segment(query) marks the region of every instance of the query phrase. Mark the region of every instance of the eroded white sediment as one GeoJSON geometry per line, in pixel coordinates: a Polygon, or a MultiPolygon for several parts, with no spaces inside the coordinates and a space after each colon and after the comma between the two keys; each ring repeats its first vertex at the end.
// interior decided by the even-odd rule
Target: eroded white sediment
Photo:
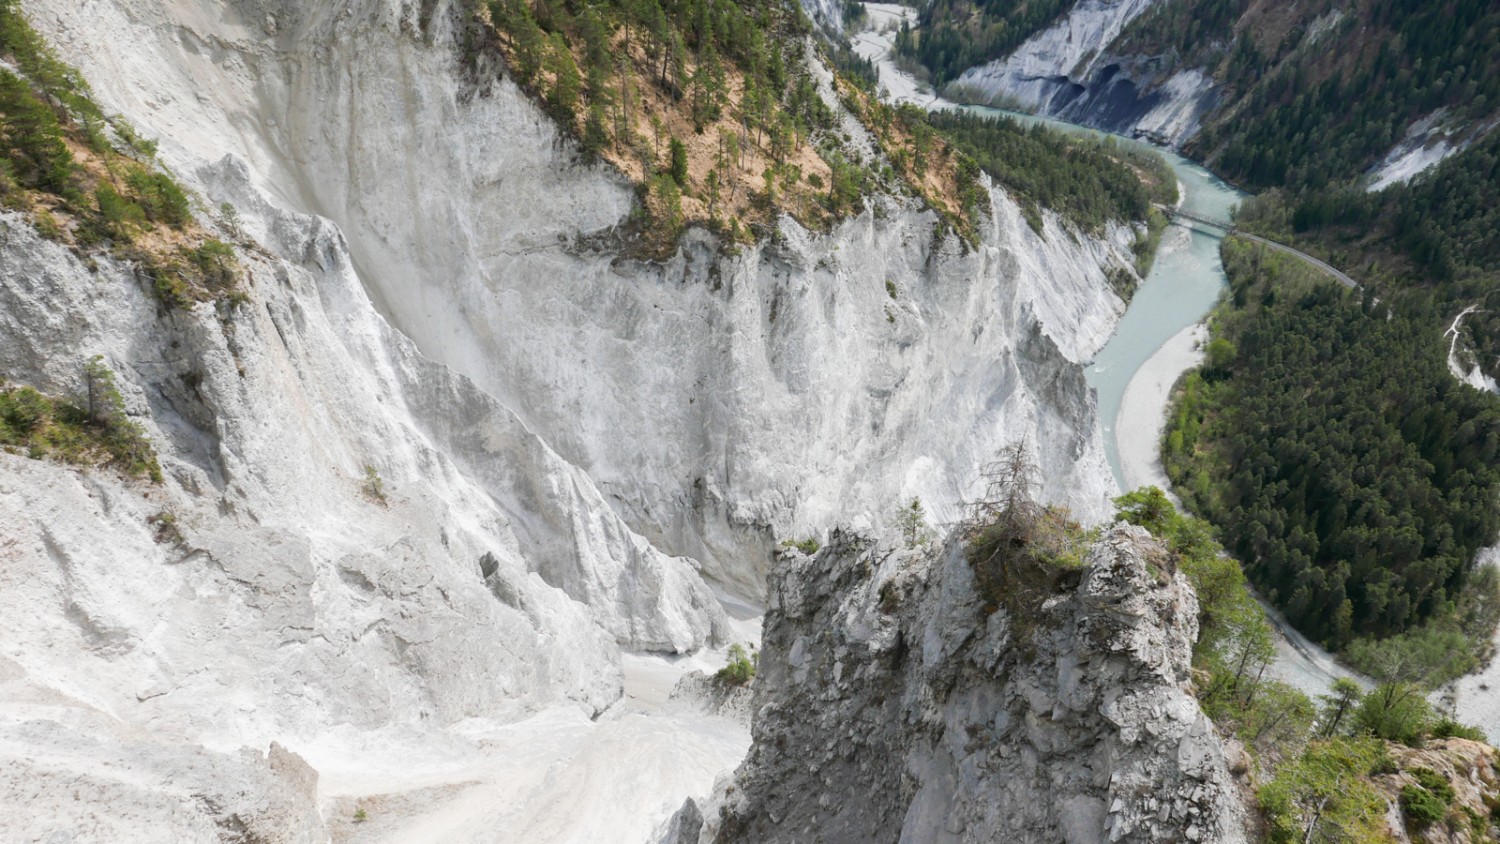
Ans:
{"type": "Polygon", "coordinates": [[[1445,138],[1411,145],[1402,145],[1392,150],[1381,163],[1373,174],[1368,190],[1378,191],[1394,184],[1407,182],[1461,149],[1445,138]]]}
{"type": "Polygon", "coordinates": [[[908,102],[931,109],[940,109],[953,105],[895,65],[893,50],[896,34],[903,23],[915,27],[917,23],[916,10],[896,4],[864,3],[868,18],[865,27],[859,32],[850,34],[853,49],[858,55],[875,63],[881,85],[888,99],[897,103],[908,102]]]}
{"type": "Polygon", "coordinates": [[[1144,486],[1155,486],[1165,491],[1171,488],[1161,458],[1161,445],[1173,388],[1184,373],[1200,365],[1204,357],[1202,348],[1207,338],[1206,326],[1199,324],[1184,329],[1167,341],[1134,375],[1127,385],[1115,425],[1124,490],[1134,490],[1144,486]]]}
{"type": "Polygon", "coordinates": [[[810,19],[827,33],[837,36],[843,32],[843,3],[838,0],[801,0],[802,7],[810,19]]]}
{"type": "Polygon", "coordinates": [[[1464,318],[1479,309],[1477,305],[1471,305],[1456,316],[1453,322],[1443,335],[1448,338],[1450,347],[1447,358],[1448,367],[1455,378],[1477,389],[1493,393],[1500,393],[1500,386],[1493,377],[1485,373],[1480,365],[1472,360],[1464,360],[1466,350],[1460,348],[1461,326],[1464,318]]]}
{"type": "Polygon", "coordinates": [[[1042,108],[1055,93],[1059,81],[1088,79],[1112,42],[1121,34],[1129,23],[1149,8],[1157,0],[1083,0],[1052,26],[1030,37],[1007,57],[965,71],[958,80],[961,84],[1008,96],[1034,107],[1042,108]]]}
{"type": "MultiPolygon", "coordinates": [[[[1493,659],[1481,671],[1457,680],[1429,698],[1438,698],[1438,704],[1451,704],[1455,717],[1462,722],[1478,726],[1486,732],[1491,743],[1500,744],[1500,659],[1493,659]],[[1441,697],[1445,694],[1450,697],[1446,701],[1441,697]]],[[[1476,555],[1475,566],[1500,566],[1500,543],[1480,550],[1476,555]]],[[[1500,629],[1491,636],[1493,642],[1500,646],[1500,629]]]]}
{"type": "Polygon", "coordinates": [[[1445,125],[1450,115],[1445,107],[1434,112],[1410,125],[1403,136],[1370,172],[1367,190],[1373,192],[1397,184],[1403,184],[1469,145],[1466,139],[1451,137],[1445,125]]]}
{"type": "MultiPolygon", "coordinates": [[[[50,0],[25,4],[38,25],[91,80],[101,103],[161,140],[163,159],[213,206],[230,201],[257,248],[246,250],[248,305],[162,313],[127,265],[101,258],[95,271],[12,216],[0,217],[0,372],[57,395],[77,392],[82,361],[100,353],[119,374],[128,407],[160,450],[167,479],[160,487],[12,456],[0,457],[1,655],[9,659],[0,711],[0,838],[50,835],[61,816],[27,796],[34,781],[65,781],[110,759],[153,760],[88,790],[80,812],[116,812],[109,840],[191,840],[241,814],[258,818],[257,835],[319,835],[309,804],[337,826],[359,799],[390,811],[347,833],[378,839],[597,840],[602,830],[645,831],[744,753],[744,729],[674,709],[654,694],[622,703],[621,647],[679,652],[748,635],[727,618],[700,572],[740,595],[760,592],[772,537],[814,534],[841,520],[875,522],[915,494],[943,517],[1002,443],[1026,437],[1043,463],[1049,494],[1089,520],[1105,515],[1110,489],[1089,393],[1077,365],[1105,340],[1120,309],[1102,267],[1129,261],[1129,232],[1077,239],[1051,219],[1039,238],[1001,192],[976,250],[939,236],[936,215],[891,198],[825,234],[784,222],[770,241],[727,257],[701,232],[661,266],[619,258],[612,230],[631,210],[631,187],[605,168],[584,166],[546,118],[509,81],[470,86],[457,59],[454,6],[381,0],[350,3],[50,0]],[[174,512],[185,541],[154,542],[149,516],[174,512]],[[385,504],[365,490],[366,465],[380,473],[385,504]]],[[[655,656],[653,677],[696,666],[655,656]]]]}
{"type": "MultiPolygon", "coordinates": [[[[253,303],[228,313],[207,305],[165,316],[125,267],[100,259],[96,271],[11,216],[0,219],[6,262],[0,270],[0,365],[9,377],[55,394],[76,393],[83,359],[97,352],[119,373],[127,404],[161,451],[166,482],[158,487],[13,456],[0,456],[0,532],[7,538],[0,648],[25,684],[60,701],[44,714],[10,696],[0,708],[7,762],[0,784],[1,823],[25,838],[67,823],[44,802],[17,801],[35,778],[72,776],[97,767],[51,753],[55,742],[28,724],[39,717],[91,747],[94,757],[148,755],[167,794],[158,793],[150,778],[107,776],[90,797],[117,806],[120,817],[149,817],[164,799],[181,826],[162,819],[135,829],[144,840],[190,840],[205,814],[191,790],[228,788],[217,803],[224,813],[247,812],[246,797],[205,769],[206,784],[171,770],[231,765],[207,751],[265,750],[274,739],[293,749],[334,724],[372,730],[393,724],[441,724],[471,716],[512,717],[538,706],[573,702],[587,712],[605,708],[620,694],[619,653],[599,614],[542,581],[520,554],[516,519],[500,508],[474,464],[513,459],[532,447],[537,482],[567,484],[570,467],[547,459],[540,443],[496,437],[490,452],[475,429],[454,432],[466,420],[503,419],[502,410],[459,378],[423,359],[368,307],[332,230],[309,218],[280,217],[281,234],[266,242],[307,255],[306,267],[247,254],[253,303]],[[173,513],[183,540],[156,542],[149,518],[173,513]],[[362,489],[364,465],[378,467],[388,504],[371,500],[362,489]]],[[[557,516],[569,514],[567,497],[546,504],[557,516]]],[[[584,521],[606,515],[595,508],[572,515],[584,521]]]]}
{"type": "Polygon", "coordinates": [[[704,794],[746,754],[750,740],[748,722],[709,713],[699,702],[668,699],[675,681],[689,670],[718,667],[712,659],[686,658],[670,662],[658,656],[627,656],[624,661],[625,698],[596,719],[576,709],[550,708],[520,720],[470,719],[437,734],[395,728],[374,734],[343,731],[328,734],[301,751],[320,772],[324,811],[332,827],[352,841],[425,842],[646,842],[687,796],[704,794]],[[370,820],[357,826],[349,822],[357,808],[364,808],[370,820]]]}
{"type": "Polygon", "coordinates": [[[1157,0],[1083,0],[1052,26],[1030,37],[1008,56],[965,70],[955,82],[968,98],[1012,103],[1039,113],[1124,134],[1139,134],[1168,145],[1179,145],[1198,132],[1203,118],[1216,102],[1216,84],[1201,68],[1177,68],[1174,61],[1153,57],[1119,56],[1110,49],[1132,21],[1148,10],[1157,0]]]}

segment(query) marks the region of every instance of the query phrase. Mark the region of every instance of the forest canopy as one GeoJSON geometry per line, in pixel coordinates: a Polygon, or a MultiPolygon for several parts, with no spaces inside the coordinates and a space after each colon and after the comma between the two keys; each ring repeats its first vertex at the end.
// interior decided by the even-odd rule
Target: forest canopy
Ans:
{"type": "Polygon", "coordinates": [[[1339,649],[1360,636],[1385,637],[1458,616],[1475,553],[1500,533],[1500,400],[1456,381],[1448,370],[1439,334],[1419,318],[1312,278],[1312,270],[1296,259],[1233,239],[1223,249],[1233,300],[1216,317],[1209,361],[1201,372],[1189,376],[1172,410],[1164,451],[1168,473],[1191,506],[1222,528],[1253,582],[1304,632],[1339,649]]]}
{"type": "Polygon", "coordinates": [[[1500,209],[1494,199],[1500,195],[1500,132],[1492,135],[1409,182],[1370,194],[1356,184],[1294,194],[1283,191],[1269,192],[1243,205],[1236,222],[1248,230],[1285,242],[1335,263],[1377,289],[1382,297],[1443,330],[1448,328],[1460,313],[1469,312],[1457,325],[1460,354],[1493,376],[1500,357],[1500,209]]]}
{"type": "Polygon", "coordinates": [[[1254,190],[1281,187],[1296,193],[1348,184],[1362,177],[1418,122],[1454,128],[1481,125],[1500,111],[1500,8],[1487,0],[1364,0],[1355,4],[1318,0],[1289,8],[1284,4],[1254,4],[1246,0],[1170,0],[1157,4],[1134,20],[1113,49],[1124,55],[1171,55],[1189,66],[1202,67],[1220,84],[1222,107],[1206,121],[1202,132],[1188,143],[1187,151],[1227,178],[1254,190]]]}
{"type": "Polygon", "coordinates": [[[1149,219],[1153,204],[1176,205],[1178,181],[1163,158],[1148,148],[1107,138],[1099,141],[1067,135],[1038,123],[1028,127],[1009,116],[990,117],[963,111],[944,110],[931,113],[927,121],[1001,184],[1011,190],[1026,207],[1038,205],[1051,209],[1096,234],[1108,223],[1149,219]]]}

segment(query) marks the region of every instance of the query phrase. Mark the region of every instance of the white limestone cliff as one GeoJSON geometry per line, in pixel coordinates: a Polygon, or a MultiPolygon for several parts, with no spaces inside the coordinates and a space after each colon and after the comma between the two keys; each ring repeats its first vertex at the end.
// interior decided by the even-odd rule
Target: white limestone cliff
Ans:
{"type": "Polygon", "coordinates": [[[885,197],[825,234],[784,221],[770,240],[729,255],[699,231],[661,265],[622,258],[615,233],[632,209],[631,187],[605,167],[589,165],[497,67],[478,79],[459,59],[461,8],[442,1],[25,0],[23,7],[64,58],[84,70],[101,104],[161,140],[163,160],[213,208],[232,203],[245,235],[246,304],[163,311],[128,263],[76,254],[38,236],[18,214],[0,215],[0,374],[59,396],[78,393],[83,360],[102,354],[163,461],[163,485],[0,454],[0,838],[45,837],[69,822],[27,784],[93,776],[78,813],[116,816],[98,834],[111,840],[195,840],[248,827],[265,840],[318,840],[350,794],[421,793],[402,822],[364,828],[389,840],[589,840],[601,830],[647,830],[744,752],[743,731],[632,699],[621,650],[687,652],[740,636],[714,594],[762,595],[774,539],[820,533],[841,522],[879,523],[897,503],[919,495],[938,516],[950,511],[1000,444],[1025,437],[1044,464],[1048,495],[1096,521],[1112,489],[1081,364],[1105,341],[1121,308],[1103,268],[1130,262],[1128,229],[1099,241],[1067,232],[1054,217],[1039,238],[1000,190],[977,249],[967,249],[911,200],[885,197]],[[635,748],[631,764],[602,777],[588,774],[588,748],[635,748]],[[684,723],[703,741],[642,748],[646,736],[684,723]],[[183,538],[158,542],[149,518],[172,512],[183,538]],[[498,766],[525,749],[535,754],[526,776],[498,766]],[[383,480],[385,503],[364,488],[367,465],[383,480]],[[606,805],[623,781],[634,800],[606,805]]]}
{"type": "Polygon", "coordinates": [[[835,37],[843,34],[843,13],[844,3],[853,0],[801,0],[801,6],[805,13],[812,22],[825,32],[835,37]]]}
{"type": "Polygon", "coordinates": [[[475,90],[462,79],[453,46],[456,9],[371,0],[328,14],[294,5],[243,2],[245,21],[275,20],[276,36],[208,13],[201,0],[182,0],[163,11],[137,0],[82,4],[80,0],[38,10],[43,27],[85,68],[105,103],[159,132],[177,169],[234,153],[273,197],[332,219],[348,239],[361,279],[384,314],[428,356],[471,378],[566,460],[584,470],[631,526],[667,551],[697,558],[716,576],[757,593],[727,562],[765,553],[767,525],[778,535],[802,535],[915,494],[940,505],[957,499],[975,465],[999,443],[1035,430],[1078,468],[1055,471],[1052,492],[1090,516],[1102,515],[1102,485],[1090,482],[1093,423],[1042,424],[1050,399],[1015,381],[1017,351],[1038,324],[1075,361],[1086,359],[1107,337],[1121,306],[1103,282],[1102,262],[1126,263],[1122,229],[1109,247],[1053,229],[1045,241],[1028,232],[1003,194],[995,225],[975,253],[935,236],[935,218],[907,203],[890,204],[819,236],[787,222],[773,242],[721,259],[706,236],[690,236],[679,256],[661,266],[618,259],[609,236],[630,212],[631,190],[618,176],[578,162],[572,147],[508,80],[475,90]],[[889,459],[920,472],[885,472],[889,459]],[[887,279],[901,290],[897,301],[885,296],[887,279]],[[81,48],[120,42],[130,50],[81,48]],[[192,47],[214,43],[215,59],[192,47]]]}
{"type": "Polygon", "coordinates": [[[970,98],[1017,103],[1039,113],[1128,135],[1139,135],[1170,146],[1178,146],[1197,133],[1201,120],[1217,103],[1216,85],[1201,69],[1177,66],[1173,58],[1120,55],[1112,47],[1131,22],[1152,7],[1157,0],[1081,0],[1058,22],[1028,39],[1008,56],[964,71],[955,84],[970,98]]]}

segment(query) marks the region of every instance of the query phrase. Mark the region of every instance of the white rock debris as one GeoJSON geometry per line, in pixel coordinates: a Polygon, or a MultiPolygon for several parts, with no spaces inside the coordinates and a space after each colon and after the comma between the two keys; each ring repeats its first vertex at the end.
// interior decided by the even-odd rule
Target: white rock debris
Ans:
{"type": "Polygon", "coordinates": [[[1369,172],[1366,189],[1372,193],[1394,185],[1407,183],[1417,176],[1429,170],[1449,157],[1467,148],[1474,142],[1500,125],[1500,121],[1490,120],[1467,127],[1457,126],[1448,108],[1441,108],[1410,125],[1403,136],[1369,172]]]}
{"type": "Polygon", "coordinates": [[[844,28],[843,15],[844,3],[839,0],[801,0],[801,6],[809,18],[824,31],[835,37],[842,34],[844,28]]]}
{"type": "Polygon", "coordinates": [[[1462,325],[1464,318],[1481,309],[1477,305],[1471,305],[1457,315],[1443,335],[1450,342],[1447,358],[1448,368],[1455,378],[1479,390],[1494,393],[1500,393],[1500,385],[1495,378],[1486,373],[1470,348],[1463,342],[1462,325]]]}

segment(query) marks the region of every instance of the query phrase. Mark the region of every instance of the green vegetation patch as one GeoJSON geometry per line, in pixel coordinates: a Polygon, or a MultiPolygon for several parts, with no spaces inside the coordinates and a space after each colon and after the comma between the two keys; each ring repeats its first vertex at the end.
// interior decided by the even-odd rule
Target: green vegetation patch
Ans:
{"type": "MultiPolygon", "coordinates": [[[[704,223],[734,241],[749,239],[751,225],[767,222],[774,211],[785,211],[816,228],[856,211],[870,183],[865,164],[842,155],[833,112],[822,98],[800,50],[812,28],[798,7],[770,0],[609,0],[591,3],[572,0],[483,0],[481,16],[515,77],[591,155],[609,160],[642,187],[643,230],[663,253],[672,247],[684,224],[704,223]]],[[[831,61],[868,86],[874,69],[845,50],[831,61]]]]}
{"type": "Polygon", "coordinates": [[[90,98],[89,88],[77,71],[58,60],[21,12],[18,0],[0,0],[0,56],[10,59],[21,75],[0,68],[0,206],[28,212],[39,234],[82,250],[103,248],[142,267],[165,305],[184,305],[197,301],[234,296],[240,270],[231,249],[195,225],[189,194],[154,163],[155,143],[144,139],[124,120],[107,121],[90,98]],[[108,137],[111,127],[119,140],[119,149],[108,137]]]}
{"type": "Polygon", "coordinates": [[[1454,790],[1447,779],[1429,768],[1416,768],[1408,772],[1417,782],[1401,787],[1399,802],[1407,818],[1419,828],[1437,823],[1446,817],[1455,797],[1454,790]]]}
{"type": "Polygon", "coordinates": [[[718,681],[724,684],[734,686],[742,686],[747,684],[755,677],[758,660],[758,654],[748,652],[743,645],[736,643],[729,647],[727,664],[717,672],[715,676],[718,681]]]}
{"type": "MultiPolygon", "coordinates": [[[[928,122],[1015,196],[1025,208],[1044,207],[1055,211],[1090,233],[1099,234],[1109,222],[1146,221],[1153,218],[1153,204],[1176,205],[1178,183],[1168,164],[1157,153],[1141,145],[1118,142],[1109,136],[1101,140],[1069,135],[1038,123],[1028,126],[1009,116],[989,117],[961,111],[938,111],[928,116],[928,122]]],[[[1157,230],[1165,226],[1165,218],[1158,215],[1157,230]]]]}
{"type": "Polygon", "coordinates": [[[795,549],[806,555],[810,556],[815,554],[821,549],[821,542],[815,537],[808,537],[799,541],[789,539],[785,540],[780,544],[785,548],[795,549]]]}
{"type": "Polygon", "coordinates": [[[967,557],[986,614],[1004,607],[1018,646],[1026,653],[1033,648],[1033,635],[1047,623],[1043,606],[1050,597],[1072,591],[1081,581],[1088,551],[1100,533],[1084,530],[1063,507],[1044,505],[1037,500],[1039,470],[1024,442],[1008,445],[997,459],[981,470],[984,490],[978,500],[968,503],[966,517],[959,529],[966,544],[967,557]]]}
{"type": "Polygon", "coordinates": [[[1167,546],[1177,566],[1193,585],[1199,601],[1199,636],[1194,648],[1195,691],[1206,714],[1223,728],[1239,736],[1249,749],[1276,758],[1297,746],[1310,730],[1317,710],[1306,696],[1287,685],[1264,679],[1264,671],[1275,657],[1273,633],[1264,613],[1248,591],[1246,580],[1236,561],[1224,554],[1208,523],[1180,514],[1159,488],[1147,487],[1116,498],[1117,518],[1146,528],[1167,546]]]}
{"type": "Polygon", "coordinates": [[[89,86],[78,71],[57,58],[51,49],[25,18],[18,0],[0,0],[0,52],[9,58],[27,79],[37,86],[47,99],[60,103],[66,111],[91,124],[93,132],[102,132],[103,115],[92,101],[89,86]]]}
{"type": "MultiPolygon", "coordinates": [[[[1179,513],[1159,488],[1147,487],[1116,499],[1118,519],[1141,525],[1167,545],[1198,594],[1200,635],[1193,652],[1194,690],[1203,709],[1221,730],[1239,738],[1248,754],[1268,842],[1386,841],[1385,800],[1379,778],[1401,773],[1393,755],[1400,743],[1416,748],[1429,739],[1458,735],[1480,740],[1477,729],[1435,717],[1422,688],[1408,682],[1384,682],[1367,692],[1355,681],[1340,677],[1317,702],[1293,687],[1262,677],[1275,656],[1270,625],[1250,593],[1234,559],[1223,554],[1208,522],[1179,513]]],[[[1401,797],[1410,818],[1443,818],[1455,797],[1447,778],[1420,766],[1408,772],[1414,781],[1411,798],[1401,797]]],[[[1473,826],[1488,830],[1482,817],[1473,826]]]]}
{"type": "Polygon", "coordinates": [[[113,373],[96,357],[86,366],[87,399],[81,404],[47,396],[29,387],[0,387],[0,448],[37,459],[48,459],[84,466],[109,465],[132,477],[147,477],[159,483],[163,478],[155,453],[140,426],[126,415],[113,373]]]}
{"type": "MultiPolygon", "coordinates": [[[[981,167],[1020,197],[1035,228],[1041,229],[1040,208],[1054,208],[1085,230],[1099,232],[1106,220],[1153,220],[1151,203],[1175,201],[1176,181],[1158,156],[1112,143],[1077,140],[1045,128],[1029,130],[960,115],[930,116],[915,106],[886,104],[875,99],[875,69],[840,43],[823,48],[836,73],[835,87],[842,103],[873,132],[888,163],[873,161],[848,144],[798,50],[811,29],[799,10],[771,0],[735,4],[726,0],[615,0],[591,4],[573,0],[484,0],[481,20],[494,27],[495,39],[517,81],[537,98],[590,155],[605,158],[637,182],[641,203],[637,223],[654,255],[669,252],[686,224],[706,224],[734,242],[745,242],[777,212],[787,212],[806,225],[819,228],[863,210],[865,197],[878,190],[919,195],[970,245],[977,243],[977,217],[990,207],[978,181],[981,167]]],[[[1143,235],[1138,251],[1148,264],[1154,237],[1143,235]]]]}
{"type": "Polygon", "coordinates": [[[1404,0],[1368,0],[1337,9],[1329,3],[1309,3],[1290,11],[1282,4],[1263,4],[1241,17],[1246,0],[1195,0],[1160,4],[1133,23],[1125,43],[1144,51],[1180,47],[1209,67],[1227,89],[1225,102],[1234,104],[1213,116],[1187,149],[1227,177],[1254,188],[1283,186],[1297,193],[1349,182],[1359,177],[1404,136],[1407,126],[1436,113],[1453,125],[1472,125],[1493,117],[1500,104],[1500,8],[1487,0],[1455,0],[1421,3],[1404,0]],[[1189,41],[1196,29],[1202,34],[1196,42],[1189,41]]]}
{"type": "Polygon", "coordinates": [[[1236,222],[1247,230],[1284,242],[1329,261],[1378,291],[1380,297],[1432,327],[1446,331],[1460,313],[1468,312],[1458,323],[1458,351],[1466,368],[1476,365],[1493,376],[1500,360],[1500,207],[1493,198],[1500,194],[1500,131],[1492,134],[1411,181],[1369,194],[1358,184],[1342,184],[1305,192],[1271,191],[1243,205],[1236,222]]]}
{"type": "Polygon", "coordinates": [[[1309,840],[1340,841],[1379,841],[1387,839],[1385,820],[1386,801],[1372,786],[1368,778],[1381,769],[1387,758],[1384,743],[1376,739],[1338,737],[1312,741],[1301,754],[1281,765],[1269,782],[1257,789],[1257,798],[1267,824],[1267,840],[1276,844],[1297,844],[1309,840]]]}
{"type": "Polygon", "coordinates": [[[1500,493],[1500,400],[1456,382],[1447,369],[1442,338],[1401,311],[1361,300],[1327,283],[1309,283],[1296,260],[1232,239],[1223,249],[1233,299],[1214,321],[1215,344],[1208,367],[1187,380],[1171,413],[1164,453],[1168,473],[1188,504],[1221,528],[1253,580],[1299,629],[1339,650],[1364,637],[1383,639],[1434,625],[1483,642],[1494,623],[1494,583],[1471,573],[1473,555],[1500,531],[1500,513],[1493,504],[1500,493]]]}

